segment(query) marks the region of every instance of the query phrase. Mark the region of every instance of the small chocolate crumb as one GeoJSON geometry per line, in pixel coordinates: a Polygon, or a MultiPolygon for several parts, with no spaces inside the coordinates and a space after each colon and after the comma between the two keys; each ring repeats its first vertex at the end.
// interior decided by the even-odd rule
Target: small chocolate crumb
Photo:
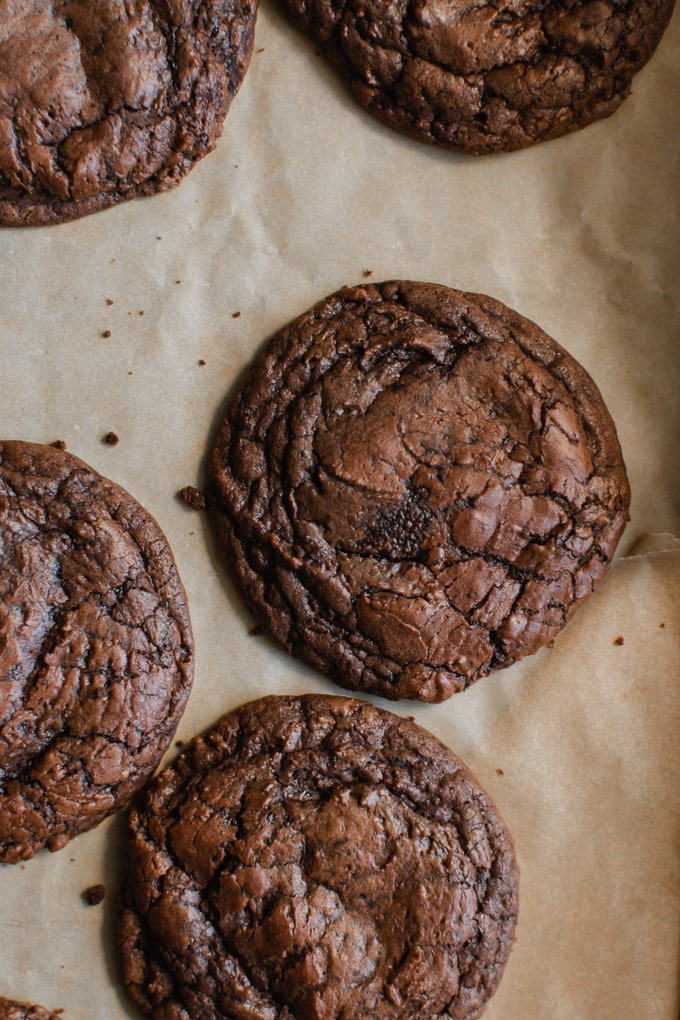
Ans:
{"type": "Polygon", "coordinates": [[[159,234],[156,238],[157,242],[158,241],[162,240],[162,236],[160,235],[159,234]]]}
{"type": "Polygon", "coordinates": [[[107,306],[112,306],[114,303],[113,299],[108,298],[106,301],[107,306]]]}
{"type": "Polygon", "coordinates": [[[83,896],[89,905],[94,906],[99,904],[105,899],[106,891],[104,884],[96,884],[91,886],[84,891],[83,896]]]}
{"type": "Polygon", "coordinates": [[[140,310],[138,313],[139,317],[144,316],[145,313],[144,310],[140,310]]]}
{"type": "Polygon", "coordinates": [[[237,312],[232,313],[232,318],[236,318],[235,319],[240,317],[241,313],[240,311],[235,311],[237,312]]]}
{"type": "Polygon", "coordinates": [[[613,644],[616,646],[620,646],[624,645],[624,637],[622,636],[618,636],[614,639],[613,644]]]}
{"type": "Polygon", "coordinates": [[[665,622],[661,622],[659,625],[659,626],[662,630],[665,626],[665,622]]]}
{"type": "Polygon", "coordinates": [[[260,626],[253,626],[248,632],[248,636],[259,636],[263,634],[263,628],[260,626]]]}
{"type": "Polygon", "coordinates": [[[50,444],[53,448],[64,451],[67,449],[66,442],[63,440],[59,439],[54,441],[50,444]]]}
{"type": "Polygon", "coordinates": [[[265,48],[263,47],[261,47],[256,49],[256,53],[260,53],[264,52],[265,48]]]}
{"type": "Polygon", "coordinates": [[[181,284],[182,281],[180,280],[176,280],[175,282],[177,285],[181,284]]]}
{"type": "Polygon", "coordinates": [[[175,745],[178,749],[183,747],[185,742],[181,739],[179,739],[175,741],[175,745]]]}
{"type": "Polygon", "coordinates": [[[205,359],[202,358],[198,360],[198,365],[201,366],[205,366],[206,364],[206,363],[205,359]]]}
{"type": "Polygon", "coordinates": [[[108,445],[114,446],[118,444],[121,438],[114,432],[110,430],[103,438],[103,442],[108,445]]]}
{"type": "Polygon", "coordinates": [[[194,510],[201,510],[205,508],[205,498],[202,492],[194,486],[189,485],[182,488],[178,493],[179,498],[194,510]]]}
{"type": "Polygon", "coordinates": [[[366,269],[363,271],[363,275],[366,279],[367,278],[373,275],[373,271],[371,270],[366,269]]]}
{"type": "Polygon", "coordinates": [[[107,329],[102,333],[102,337],[107,339],[111,337],[113,335],[112,334],[111,330],[107,329]]]}
{"type": "Polygon", "coordinates": [[[130,369],[127,374],[130,376],[134,374],[133,373],[130,369]]]}
{"type": "Polygon", "coordinates": [[[501,767],[495,769],[495,770],[498,775],[504,775],[504,771],[501,767]]]}

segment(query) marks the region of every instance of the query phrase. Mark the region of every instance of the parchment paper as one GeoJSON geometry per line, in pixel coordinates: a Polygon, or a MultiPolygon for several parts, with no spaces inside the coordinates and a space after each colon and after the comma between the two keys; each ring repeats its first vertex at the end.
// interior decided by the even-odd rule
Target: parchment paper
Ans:
{"type": "MultiPolygon", "coordinates": [[[[679,313],[680,227],[680,18],[677,13],[656,55],[635,81],[633,95],[613,118],[570,137],[518,153],[478,160],[430,148],[395,134],[359,109],[309,42],[288,26],[270,0],[262,0],[253,61],[216,152],[202,162],[177,191],[56,228],[0,232],[0,315],[2,436],[37,441],[65,440],[70,450],[130,490],[157,518],[172,544],[190,600],[197,647],[195,687],[177,737],[187,740],[244,700],[271,692],[342,691],[262,638],[247,634],[253,623],[216,556],[202,516],[179,503],[174,495],[184,484],[199,484],[208,438],[237,375],[276,328],[343,284],[394,278],[425,280],[491,294],[540,324],[590,370],[616,420],[633,490],[632,517],[609,577],[550,649],[493,676],[441,706],[376,703],[417,719],[464,758],[493,797],[516,838],[522,876],[518,939],[499,992],[485,1014],[492,1020],[677,1020],[680,1004],[680,803],[680,619],[680,427],[679,313]],[[109,429],[120,434],[118,447],[101,443],[109,429]]],[[[44,853],[24,866],[0,867],[0,993],[64,1007],[69,1020],[135,1017],[118,983],[114,917],[126,820],[117,815],[55,855],[44,853]],[[80,893],[100,880],[108,889],[104,905],[87,907],[80,893]]]]}

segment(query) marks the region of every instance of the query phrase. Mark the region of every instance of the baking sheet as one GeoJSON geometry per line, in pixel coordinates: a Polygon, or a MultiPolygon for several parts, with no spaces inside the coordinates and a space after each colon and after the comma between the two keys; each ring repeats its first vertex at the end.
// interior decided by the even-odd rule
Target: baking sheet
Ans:
{"type": "MultiPolygon", "coordinates": [[[[551,648],[492,677],[441,706],[375,703],[416,719],[462,755],[494,798],[515,836],[523,879],[517,943],[499,991],[487,1010],[489,1020],[677,1020],[680,1009],[679,620],[680,574],[680,430],[680,137],[680,17],[677,12],[657,53],[635,80],[633,95],[614,117],[577,134],[518,153],[475,159],[432,149],[395,134],[359,109],[313,47],[265,0],[258,19],[254,59],[218,146],[175,191],[55,228],[0,231],[0,322],[2,437],[40,441],[65,440],[70,450],[128,489],[158,518],[173,547],[189,597],[197,646],[195,687],[177,736],[185,740],[246,699],[273,692],[342,691],[259,636],[216,555],[202,515],[177,502],[175,493],[185,484],[200,484],[207,439],[241,370],[277,328],[343,284],[394,278],[425,280],[490,294],[533,319],[584,364],[599,385],[618,427],[632,486],[631,521],[608,579],[551,648]],[[109,429],[121,436],[117,447],[102,444],[109,429]]],[[[0,870],[0,993],[65,1008],[70,1019],[135,1017],[118,984],[114,920],[125,820],[119,815],[54,854],[0,870]],[[108,887],[103,905],[89,908],[80,893],[97,881],[108,887]]]]}

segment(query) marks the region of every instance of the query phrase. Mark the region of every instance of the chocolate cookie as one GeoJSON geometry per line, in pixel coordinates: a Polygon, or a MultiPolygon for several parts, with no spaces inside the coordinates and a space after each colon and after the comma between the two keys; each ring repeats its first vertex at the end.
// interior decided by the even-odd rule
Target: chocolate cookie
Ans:
{"type": "Polygon", "coordinates": [[[43,1007],[0,997],[0,1020],[63,1020],[62,1013],[53,1013],[43,1007]]]}
{"type": "Polygon", "coordinates": [[[378,118],[427,142],[479,154],[523,148],[535,142],[560,136],[612,114],[629,94],[633,77],[652,55],[671,16],[675,0],[467,0],[305,0],[281,0],[293,19],[312,35],[351,86],[360,103],[378,118]]]}
{"type": "Polygon", "coordinates": [[[154,771],[178,724],[191,685],[193,644],[186,599],[169,546],[155,521],[130,495],[74,457],[58,449],[19,442],[0,442],[0,861],[12,863],[32,856],[46,844],[53,851],[121,807],[154,771]]]}
{"type": "Polygon", "coordinates": [[[231,102],[247,70],[252,48],[257,0],[102,0],[92,3],[81,0],[34,0],[30,3],[11,3],[0,19],[0,225],[34,225],[56,223],[82,216],[139,195],[150,195],[176,186],[198,160],[214,148],[231,102]]]}
{"type": "Polygon", "coordinates": [[[393,282],[341,290],[282,330],[265,350],[234,397],[210,459],[212,518],[249,602],[271,632],[290,651],[328,673],[343,686],[392,698],[445,699],[477,678],[533,652],[554,637],[604,574],[628,516],[629,490],[615,428],[588,373],[538,327],[492,299],[425,284],[393,282]]]}
{"type": "Polygon", "coordinates": [[[229,715],[150,785],[139,808],[133,810],[121,935],[124,982],[141,1010],[156,1018],[280,1020],[431,1020],[438,1017],[472,1020],[495,991],[512,944],[516,921],[518,877],[511,838],[493,805],[462,762],[434,737],[406,720],[352,699],[310,695],[257,700],[229,715]]]}

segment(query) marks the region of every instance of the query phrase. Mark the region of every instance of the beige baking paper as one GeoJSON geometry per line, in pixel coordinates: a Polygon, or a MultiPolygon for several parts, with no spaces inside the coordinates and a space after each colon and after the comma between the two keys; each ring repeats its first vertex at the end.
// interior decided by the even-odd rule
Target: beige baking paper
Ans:
{"type": "MultiPolygon", "coordinates": [[[[177,501],[176,491],[200,482],[205,446],[233,382],[273,331],[343,284],[394,278],[424,280],[491,294],[540,324],[590,370],[616,420],[632,486],[631,520],[610,575],[551,648],[439,706],[382,705],[415,718],[462,755],[494,798],[515,836],[522,874],[518,940],[498,994],[487,1009],[489,1020],[678,1020],[680,959],[680,631],[680,434],[680,17],[677,13],[656,55],[635,81],[633,95],[609,122],[520,153],[476,159],[433,149],[395,134],[357,108],[312,45],[288,25],[271,2],[262,0],[252,64],[217,148],[176,191],[54,228],[0,231],[1,435],[5,438],[66,442],[70,450],[131,491],[158,519],[172,544],[190,599],[197,647],[195,686],[178,734],[185,740],[243,701],[265,692],[341,691],[249,629],[253,623],[216,557],[202,516],[177,501]],[[109,429],[121,436],[117,447],[101,443],[109,429]]],[[[119,815],[54,855],[44,853],[26,865],[0,867],[0,993],[65,1008],[68,1020],[134,1018],[118,982],[114,922],[125,822],[119,815]],[[89,908],[80,893],[98,881],[108,888],[103,905],[89,908]]]]}

